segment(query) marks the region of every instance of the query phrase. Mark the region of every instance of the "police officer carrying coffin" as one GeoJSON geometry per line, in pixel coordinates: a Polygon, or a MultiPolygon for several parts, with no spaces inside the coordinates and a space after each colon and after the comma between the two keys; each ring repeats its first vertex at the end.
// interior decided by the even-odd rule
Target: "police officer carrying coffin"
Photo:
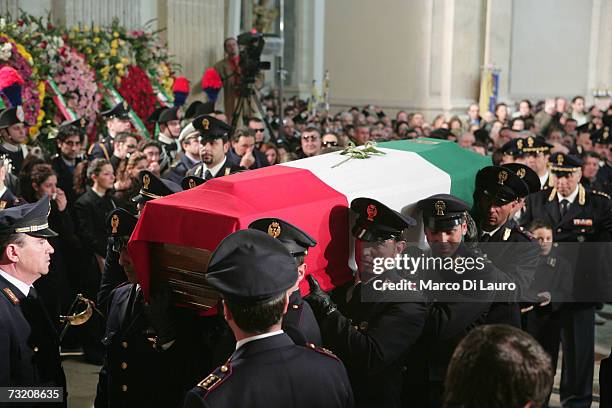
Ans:
{"type": "Polygon", "coordinates": [[[137,218],[122,208],[109,213],[108,224],[112,241],[111,248],[119,256],[119,263],[129,282],[118,287],[111,292],[108,304],[106,331],[102,342],[106,349],[104,364],[100,372],[95,403],[95,408],[144,406],[151,407],[171,407],[179,405],[185,390],[180,381],[180,375],[176,372],[178,360],[173,346],[176,338],[176,333],[173,320],[168,314],[169,301],[168,297],[158,297],[152,300],[150,305],[145,305],[142,294],[142,290],[137,280],[130,256],[127,250],[127,244],[137,222],[137,218]]]}
{"type": "Polygon", "coordinates": [[[331,353],[315,346],[305,347],[296,345],[282,329],[283,315],[289,304],[289,292],[295,285],[298,278],[297,267],[294,258],[280,241],[260,231],[249,229],[235,232],[223,240],[211,256],[206,277],[207,282],[221,293],[223,298],[223,314],[237,341],[236,349],[227,362],[205,378],[187,394],[183,407],[237,407],[241,406],[260,407],[353,407],[353,397],[345,369],[340,361],[331,353]]]}
{"type": "Polygon", "coordinates": [[[312,274],[308,276],[311,292],[306,299],[312,307],[320,327],[324,345],[337,353],[347,367],[355,395],[356,405],[366,407],[401,407],[403,372],[406,356],[422,332],[428,311],[420,291],[395,293],[389,290],[377,290],[378,284],[398,282],[402,279],[396,268],[379,271],[373,266],[383,258],[394,258],[404,252],[407,243],[402,236],[404,230],[416,224],[414,219],[407,217],[377,201],[369,198],[357,198],[351,202],[351,209],[359,215],[351,234],[356,238],[355,251],[358,272],[354,282],[349,282],[333,291],[333,297],[322,291],[312,274]]]}
{"type": "Polygon", "coordinates": [[[283,319],[282,328],[292,339],[297,344],[302,345],[312,343],[318,346],[322,345],[320,329],[309,304],[303,301],[300,291],[299,285],[306,275],[307,265],[304,260],[309,248],[313,247],[318,243],[304,231],[285,221],[275,218],[263,218],[252,222],[248,228],[262,231],[279,240],[287,249],[295,259],[298,269],[298,279],[289,298],[289,307],[283,319]]]}
{"type": "Polygon", "coordinates": [[[580,184],[582,163],[577,157],[556,152],[550,159],[550,167],[555,179],[555,187],[532,195],[528,199],[528,209],[524,222],[530,222],[537,219],[543,219],[553,226],[553,240],[561,245],[559,255],[567,259],[572,266],[574,277],[573,303],[565,304],[562,331],[563,360],[564,380],[561,385],[560,393],[562,402],[572,406],[590,406],[592,399],[592,392],[594,357],[594,303],[612,299],[612,280],[609,273],[609,258],[612,229],[612,205],[610,199],[604,195],[588,191],[580,184]]]}
{"type": "Polygon", "coordinates": [[[101,115],[106,121],[107,130],[105,134],[102,134],[100,140],[90,146],[87,153],[90,161],[96,158],[103,158],[110,160],[113,154],[113,145],[114,137],[120,133],[129,131],[131,127],[129,117],[130,107],[126,101],[116,104],[112,109],[102,112],[101,115]]]}
{"type": "Polygon", "coordinates": [[[48,315],[32,284],[39,278],[48,273],[50,259],[53,249],[46,239],[58,235],[48,227],[47,216],[50,210],[50,199],[46,196],[37,202],[7,209],[0,212],[1,259],[0,264],[0,350],[0,386],[22,386],[33,387],[37,386],[66,387],[65,376],[60,362],[58,333],[56,327],[48,315]]]}
{"type": "Polygon", "coordinates": [[[530,237],[523,232],[511,217],[517,211],[521,204],[519,200],[529,194],[529,189],[523,180],[508,168],[496,166],[489,166],[482,169],[477,173],[476,178],[474,197],[474,217],[478,230],[478,241],[483,252],[487,254],[493,264],[507,275],[511,281],[517,284],[519,289],[516,301],[512,302],[504,301],[496,302],[487,317],[487,324],[504,323],[520,327],[520,308],[518,302],[521,297],[527,297],[529,293],[539,252],[539,247],[530,237]]]}
{"type": "Polygon", "coordinates": [[[229,148],[228,138],[232,130],[231,126],[209,115],[204,115],[196,117],[192,122],[193,127],[200,132],[201,149],[200,152],[202,163],[190,169],[187,173],[188,176],[193,175],[207,180],[231,174],[245,170],[231,164],[227,161],[226,154],[229,148]]]}
{"type": "Polygon", "coordinates": [[[406,406],[438,407],[442,404],[443,387],[447,369],[456,345],[475,327],[484,323],[491,306],[494,294],[479,291],[475,288],[464,288],[462,280],[490,283],[498,282],[503,278],[498,270],[484,260],[483,255],[473,243],[467,244],[463,240],[476,232],[468,213],[469,205],[462,200],[449,194],[437,194],[418,201],[417,206],[422,214],[424,232],[430,249],[424,255],[435,258],[450,259],[471,259],[474,265],[481,260],[485,266],[481,268],[443,270],[438,268],[427,269],[415,275],[422,280],[429,279],[443,283],[459,283],[461,289],[444,292],[433,291],[426,293],[428,300],[432,302],[424,336],[419,341],[410,356],[406,365],[406,382],[404,388],[404,398],[406,406]]]}

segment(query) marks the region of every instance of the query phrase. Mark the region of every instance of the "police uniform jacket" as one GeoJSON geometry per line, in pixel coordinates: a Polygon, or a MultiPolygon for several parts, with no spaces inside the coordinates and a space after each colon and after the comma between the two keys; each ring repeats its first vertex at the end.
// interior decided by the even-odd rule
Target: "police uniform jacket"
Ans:
{"type": "Polygon", "coordinates": [[[65,192],[68,203],[68,207],[72,208],[77,198],[76,192],[74,190],[74,169],[76,166],[82,159],[78,156],[75,160],[75,166],[71,168],[66,164],[59,154],[55,154],[51,160],[51,164],[57,175],[57,186],[65,192]]]}
{"type": "Polygon", "coordinates": [[[290,295],[287,313],[283,316],[282,328],[292,339],[297,345],[304,345],[311,343],[321,347],[322,342],[320,329],[313,312],[309,304],[303,300],[303,299],[298,289],[290,295]]]}
{"type": "Polygon", "coordinates": [[[526,214],[528,222],[535,219],[544,219],[553,226],[554,241],[561,244],[559,255],[567,259],[574,271],[574,295],[578,298],[586,298],[603,300],[612,298],[612,281],[608,272],[610,245],[612,234],[612,202],[607,196],[597,193],[587,191],[580,184],[578,194],[564,216],[561,216],[559,202],[555,189],[545,190],[527,197],[531,204],[526,214]],[[568,245],[563,243],[584,243],[591,243],[598,242],[598,245],[589,244],[585,245],[568,245]]]}
{"type": "Polygon", "coordinates": [[[113,153],[113,139],[110,135],[106,134],[102,136],[101,140],[91,145],[88,150],[88,156],[89,160],[93,160],[97,158],[103,158],[109,160],[113,153]]]}
{"type": "Polygon", "coordinates": [[[4,155],[10,159],[12,166],[12,174],[18,176],[20,172],[23,162],[28,153],[28,148],[24,145],[20,145],[16,151],[11,151],[1,144],[0,145],[0,155],[4,155]]]}
{"type": "Polygon", "coordinates": [[[0,356],[0,386],[44,386],[65,387],[66,381],[59,354],[58,332],[46,312],[39,298],[25,297],[21,291],[0,275],[0,356]]]}
{"type": "Polygon", "coordinates": [[[602,166],[600,167],[597,173],[596,178],[599,183],[603,186],[603,191],[608,194],[612,196],[612,165],[607,162],[602,166]]]}
{"type": "Polygon", "coordinates": [[[8,187],[7,187],[5,192],[4,192],[0,198],[0,210],[13,207],[14,206],[16,206],[20,204],[20,200],[14,195],[8,187]]]}
{"type": "Polygon", "coordinates": [[[344,366],[333,354],[315,346],[307,347],[295,345],[286,333],[248,342],[235,351],[227,362],[204,379],[186,395],[184,408],[207,407],[294,407],[353,407],[353,396],[344,366]]]}
{"type": "Polygon", "coordinates": [[[365,283],[355,286],[350,282],[334,290],[332,298],[338,305],[338,309],[319,321],[324,346],[332,350],[346,365],[355,395],[356,406],[367,407],[393,407],[401,405],[402,373],[406,356],[422,332],[427,318],[428,309],[421,294],[417,293],[411,301],[400,301],[389,291],[375,293],[373,289],[374,281],[379,280],[398,281],[400,278],[396,271],[390,270],[365,283]],[[370,301],[362,301],[362,294],[368,297],[370,301]]]}
{"type": "MultiPolygon", "coordinates": [[[[224,164],[213,178],[221,177],[240,172],[245,170],[244,168],[231,164],[227,158],[224,164]]],[[[206,168],[204,164],[199,164],[191,168],[186,174],[186,175],[190,176],[194,176],[202,178],[205,178],[206,168]]]]}

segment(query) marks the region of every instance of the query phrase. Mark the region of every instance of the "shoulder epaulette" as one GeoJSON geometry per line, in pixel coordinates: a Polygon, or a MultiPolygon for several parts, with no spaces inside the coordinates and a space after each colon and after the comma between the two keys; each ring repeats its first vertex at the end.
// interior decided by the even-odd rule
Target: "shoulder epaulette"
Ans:
{"type": "Polygon", "coordinates": [[[332,358],[338,361],[340,361],[340,360],[334,353],[327,349],[322,347],[319,347],[312,343],[306,343],[306,347],[319,353],[332,358]]]}
{"type": "Polygon", "coordinates": [[[196,385],[198,387],[204,390],[207,394],[220,386],[226,378],[227,379],[231,374],[232,370],[231,363],[227,362],[226,364],[222,365],[216,369],[210,374],[196,385]]]}
{"type": "Polygon", "coordinates": [[[604,192],[596,190],[591,190],[590,192],[597,195],[604,197],[608,199],[611,199],[611,196],[608,194],[604,192]]]}
{"type": "Polygon", "coordinates": [[[20,303],[19,299],[13,292],[10,288],[6,287],[2,289],[2,291],[6,296],[14,305],[18,305],[20,303]]]}

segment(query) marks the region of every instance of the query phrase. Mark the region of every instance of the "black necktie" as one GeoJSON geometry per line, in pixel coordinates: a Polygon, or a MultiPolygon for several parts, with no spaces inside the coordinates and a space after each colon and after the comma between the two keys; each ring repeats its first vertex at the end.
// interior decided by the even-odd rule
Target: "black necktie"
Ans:
{"type": "Polygon", "coordinates": [[[564,217],[567,212],[569,208],[569,202],[567,199],[563,199],[560,203],[560,211],[561,217],[564,217]]]}
{"type": "Polygon", "coordinates": [[[204,177],[206,181],[207,181],[213,178],[212,173],[211,174],[210,170],[206,170],[205,175],[204,177]]]}
{"type": "Polygon", "coordinates": [[[29,291],[27,297],[29,299],[37,299],[38,297],[36,289],[32,286],[29,291]]]}
{"type": "Polygon", "coordinates": [[[480,241],[481,242],[489,242],[489,241],[491,237],[491,235],[487,233],[484,233],[481,238],[480,241]]]}

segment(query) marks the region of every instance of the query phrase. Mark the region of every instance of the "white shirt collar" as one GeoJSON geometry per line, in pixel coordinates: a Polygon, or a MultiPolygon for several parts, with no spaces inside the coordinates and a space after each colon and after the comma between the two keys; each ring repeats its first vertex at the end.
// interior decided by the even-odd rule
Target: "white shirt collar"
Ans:
{"type": "Polygon", "coordinates": [[[7,142],[3,142],[2,145],[5,149],[9,151],[14,153],[19,151],[19,149],[20,149],[18,145],[15,145],[7,142]]]}
{"type": "Polygon", "coordinates": [[[492,236],[499,230],[501,229],[501,227],[505,224],[502,224],[502,225],[491,231],[483,231],[483,232],[481,236],[487,235],[492,236]]]}
{"type": "Polygon", "coordinates": [[[2,186],[4,187],[0,188],[0,197],[5,194],[6,190],[7,192],[7,188],[6,186],[2,186]]]}
{"type": "Polygon", "coordinates": [[[571,203],[573,203],[574,202],[579,190],[580,185],[577,185],[575,189],[569,196],[565,197],[561,196],[557,191],[557,196],[559,204],[563,199],[567,200],[571,203]]]}
{"type": "Polygon", "coordinates": [[[2,270],[0,270],[0,275],[3,277],[12,284],[19,289],[19,291],[23,293],[23,295],[27,297],[29,293],[31,285],[29,285],[23,282],[2,270]]]}
{"type": "Polygon", "coordinates": [[[237,350],[242,346],[247,343],[253,341],[270,337],[281,334],[285,333],[284,332],[283,330],[278,330],[273,332],[265,333],[261,334],[250,337],[245,338],[241,340],[236,343],[236,350],[237,350]]]}
{"type": "Polygon", "coordinates": [[[220,163],[216,165],[211,168],[208,167],[204,164],[203,178],[206,171],[207,170],[209,170],[213,177],[215,177],[219,171],[223,166],[226,163],[227,159],[225,156],[224,159],[220,163]]]}
{"type": "Polygon", "coordinates": [[[547,171],[543,176],[539,176],[539,177],[541,188],[544,188],[546,183],[549,176],[549,172],[547,171]]]}

